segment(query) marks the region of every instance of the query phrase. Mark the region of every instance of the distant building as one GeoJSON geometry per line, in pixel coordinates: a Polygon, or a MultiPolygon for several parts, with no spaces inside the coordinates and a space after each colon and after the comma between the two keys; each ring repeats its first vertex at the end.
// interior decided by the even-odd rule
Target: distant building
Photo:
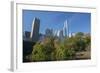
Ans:
{"type": "Polygon", "coordinates": [[[61,39],[63,39],[64,35],[63,34],[63,30],[59,30],[57,34],[57,36],[61,39]]]}
{"type": "Polygon", "coordinates": [[[39,40],[40,42],[44,40],[46,36],[44,35],[46,34],[41,34],[40,32],[39,36],[39,40]]]}
{"type": "Polygon", "coordinates": [[[72,37],[76,35],[76,33],[72,32],[70,34],[69,32],[69,37],[72,37]]]}
{"type": "Polygon", "coordinates": [[[65,38],[66,36],[69,37],[69,29],[68,22],[67,19],[64,23],[63,31],[65,38]]]}
{"type": "Polygon", "coordinates": [[[55,30],[47,28],[45,31],[45,35],[48,36],[55,36],[59,38],[69,37],[69,29],[68,22],[67,19],[64,23],[64,24],[63,28],[59,30],[55,30]]]}
{"type": "Polygon", "coordinates": [[[26,36],[24,31],[23,34],[23,38],[27,37],[26,36]]]}
{"type": "Polygon", "coordinates": [[[39,33],[40,21],[38,18],[34,18],[34,19],[32,23],[32,27],[30,35],[30,39],[34,42],[38,41],[39,37],[39,33]]]}
{"type": "Polygon", "coordinates": [[[48,36],[53,36],[53,29],[46,29],[45,31],[45,35],[48,36]]]}
{"type": "Polygon", "coordinates": [[[55,30],[53,32],[54,37],[55,36],[57,36],[57,32],[59,31],[55,30]]]}
{"type": "Polygon", "coordinates": [[[30,32],[29,31],[25,31],[24,33],[23,31],[23,40],[26,41],[31,41],[30,36],[30,32]]]}
{"type": "Polygon", "coordinates": [[[30,32],[29,31],[25,31],[25,38],[30,38],[30,32]]]}

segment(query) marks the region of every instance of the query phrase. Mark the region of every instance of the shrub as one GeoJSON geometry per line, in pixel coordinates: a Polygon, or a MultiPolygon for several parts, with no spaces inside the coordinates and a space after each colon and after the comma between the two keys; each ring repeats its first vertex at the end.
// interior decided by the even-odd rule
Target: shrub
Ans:
{"type": "Polygon", "coordinates": [[[65,50],[63,46],[59,46],[59,48],[56,48],[55,53],[56,60],[64,60],[65,56],[65,52],[64,54],[65,50]]]}
{"type": "Polygon", "coordinates": [[[65,59],[68,60],[76,58],[75,57],[75,50],[72,48],[67,48],[69,49],[65,49],[65,59]]]}
{"type": "Polygon", "coordinates": [[[42,61],[46,60],[46,55],[44,50],[44,46],[40,44],[36,44],[33,48],[32,55],[32,61],[42,61]]]}

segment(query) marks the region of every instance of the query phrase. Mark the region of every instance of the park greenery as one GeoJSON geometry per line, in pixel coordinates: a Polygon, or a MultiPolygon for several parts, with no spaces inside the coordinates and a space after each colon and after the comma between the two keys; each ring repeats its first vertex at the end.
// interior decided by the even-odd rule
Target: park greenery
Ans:
{"type": "MultiPolygon", "coordinates": [[[[76,33],[74,36],[69,37],[65,37],[62,39],[60,39],[54,36],[46,36],[42,41],[38,41],[33,47],[33,50],[31,54],[25,57],[28,59],[33,62],[46,61],[52,61],[67,60],[73,60],[77,59],[77,53],[85,52],[89,51],[87,52],[90,52],[91,44],[91,38],[90,34],[86,34],[81,32],[76,33]]],[[[88,57],[89,59],[90,57],[90,56],[88,57]]],[[[86,58],[87,58],[87,57],[83,57],[86,58]]],[[[84,53],[83,54],[84,56],[84,53]]],[[[80,58],[81,60],[81,57],[80,58]]]]}

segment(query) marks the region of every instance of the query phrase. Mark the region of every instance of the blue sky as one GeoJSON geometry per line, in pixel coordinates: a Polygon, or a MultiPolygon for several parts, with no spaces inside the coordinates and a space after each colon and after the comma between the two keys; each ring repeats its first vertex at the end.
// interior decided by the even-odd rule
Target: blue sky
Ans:
{"type": "Polygon", "coordinates": [[[42,11],[28,10],[23,10],[23,27],[24,31],[31,31],[32,22],[35,16],[36,17],[40,19],[40,28],[39,32],[43,34],[45,33],[45,31],[47,28],[55,30],[59,30],[63,28],[64,23],[66,19],[68,20],[69,30],[69,32],[79,32],[90,33],[91,31],[91,14],[89,13],[84,13],[80,12],[82,13],[78,12],[63,12],[49,11],[42,11]]]}

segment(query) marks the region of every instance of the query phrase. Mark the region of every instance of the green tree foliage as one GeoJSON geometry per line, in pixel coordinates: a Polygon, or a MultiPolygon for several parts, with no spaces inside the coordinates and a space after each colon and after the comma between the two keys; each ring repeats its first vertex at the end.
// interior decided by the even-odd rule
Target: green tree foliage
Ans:
{"type": "Polygon", "coordinates": [[[65,49],[65,60],[68,60],[76,58],[75,57],[75,50],[72,48],[67,48],[69,49],[65,49]]]}
{"type": "Polygon", "coordinates": [[[76,46],[75,39],[72,37],[68,38],[66,38],[63,44],[64,44],[64,47],[65,51],[64,49],[65,56],[66,61],[68,59],[73,59],[75,55],[75,50],[76,46]]]}
{"type": "Polygon", "coordinates": [[[73,41],[74,40],[75,47],[74,45],[75,51],[80,51],[85,50],[86,45],[85,42],[84,37],[85,37],[84,33],[80,32],[78,32],[74,37],[73,41]]]}
{"type": "Polygon", "coordinates": [[[88,35],[86,35],[84,39],[84,40],[87,45],[91,43],[91,37],[88,35]]]}
{"type": "Polygon", "coordinates": [[[53,60],[51,58],[51,54],[54,50],[55,49],[54,46],[53,38],[45,38],[45,39],[42,43],[38,43],[33,47],[32,56],[32,60],[35,61],[42,61],[47,60],[45,61],[53,60]]]}
{"type": "Polygon", "coordinates": [[[84,33],[82,32],[77,32],[75,36],[75,37],[82,38],[84,35],[84,33]]]}
{"type": "Polygon", "coordinates": [[[64,54],[65,50],[64,47],[60,45],[59,48],[56,48],[55,53],[56,60],[64,60],[65,56],[65,52],[64,54]]]}
{"type": "Polygon", "coordinates": [[[33,47],[32,56],[32,61],[42,61],[46,60],[46,54],[44,48],[45,50],[44,46],[38,43],[33,47]]]}
{"type": "Polygon", "coordinates": [[[86,45],[86,49],[84,50],[90,50],[91,46],[91,39],[90,35],[86,35],[84,39],[86,45]]]}
{"type": "Polygon", "coordinates": [[[74,36],[70,37],[66,37],[62,40],[59,40],[59,39],[52,36],[46,37],[45,38],[42,42],[37,43],[33,46],[33,50],[31,56],[32,57],[28,57],[33,61],[43,61],[58,60],[66,60],[75,59],[75,56],[76,52],[82,51],[86,51],[85,50],[90,48],[91,39],[89,35],[84,35],[84,33],[80,32],[78,33],[74,36]]]}
{"type": "Polygon", "coordinates": [[[41,42],[43,42],[43,46],[44,46],[45,53],[47,56],[46,60],[47,59],[48,60],[52,60],[51,57],[51,53],[55,50],[54,43],[54,37],[46,37],[44,41],[41,42]]]}
{"type": "Polygon", "coordinates": [[[76,38],[76,42],[75,40],[76,45],[75,49],[76,51],[80,51],[85,50],[85,45],[86,47],[85,42],[84,40],[80,38],[76,38]]]}

